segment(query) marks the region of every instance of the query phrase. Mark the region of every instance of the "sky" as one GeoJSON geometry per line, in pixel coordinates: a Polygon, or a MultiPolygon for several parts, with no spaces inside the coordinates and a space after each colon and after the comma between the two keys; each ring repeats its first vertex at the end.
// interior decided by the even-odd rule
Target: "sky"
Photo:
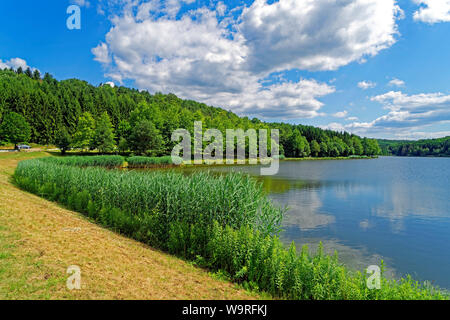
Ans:
{"type": "Polygon", "coordinates": [[[79,78],[95,85],[108,82],[154,92],[173,93],[182,98],[191,99],[233,111],[239,115],[274,121],[311,125],[375,138],[406,139],[434,138],[450,135],[450,0],[256,0],[252,1],[170,0],[19,0],[0,2],[0,68],[28,67],[51,73],[57,79],[79,78]],[[74,10],[68,10],[72,4],[80,8],[80,29],[69,29],[66,21],[73,22],[74,10]]]}

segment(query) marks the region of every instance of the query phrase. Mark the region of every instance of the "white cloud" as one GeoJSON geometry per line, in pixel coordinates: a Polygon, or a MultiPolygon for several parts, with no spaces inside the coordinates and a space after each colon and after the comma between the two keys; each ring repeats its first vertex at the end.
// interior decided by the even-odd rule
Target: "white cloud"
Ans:
{"type": "Polygon", "coordinates": [[[418,10],[414,12],[413,16],[415,21],[420,21],[431,24],[442,22],[450,22],[450,0],[413,0],[416,4],[422,6],[418,10]]]}
{"type": "Polygon", "coordinates": [[[360,119],[358,117],[352,116],[353,117],[349,117],[345,120],[350,121],[357,121],[360,119]]]}
{"type": "Polygon", "coordinates": [[[390,86],[394,86],[401,87],[405,86],[405,82],[399,79],[395,78],[390,81],[389,81],[388,85],[390,86]]]}
{"type": "MultiPolygon", "coordinates": [[[[412,137],[435,137],[442,136],[442,132],[430,132],[429,128],[434,125],[450,123],[450,95],[446,95],[441,93],[424,93],[413,95],[408,95],[398,91],[391,91],[384,94],[372,97],[371,100],[379,103],[383,105],[384,109],[388,110],[388,113],[370,122],[353,122],[345,125],[339,124],[343,129],[357,134],[382,137],[400,137],[405,138],[412,137]]],[[[333,128],[339,127],[336,123],[332,123],[327,126],[333,128]]]]}
{"type": "Polygon", "coordinates": [[[358,83],[358,87],[364,90],[368,90],[367,89],[376,87],[377,84],[373,82],[369,81],[362,81],[358,83]]]}
{"type": "Polygon", "coordinates": [[[333,115],[334,117],[339,118],[345,118],[347,116],[348,112],[349,111],[344,110],[346,111],[341,111],[334,114],[333,115]]]}
{"type": "Polygon", "coordinates": [[[92,49],[91,52],[95,55],[94,60],[104,64],[108,64],[111,62],[111,58],[109,54],[108,47],[105,43],[101,42],[98,46],[92,49]]]}
{"type": "Polygon", "coordinates": [[[18,58],[13,58],[11,59],[3,62],[0,58],[0,69],[3,69],[8,68],[6,69],[12,68],[15,70],[17,70],[20,66],[24,71],[28,68],[29,68],[33,71],[38,69],[31,67],[28,66],[26,61],[24,59],[18,58]]]}
{"type": "Polygon", "coordinates": [[[87,0],[73,0],[71,1],[74,5],[75,4],[81,7],[85,7],[89,8],[90,6],[90,2],[87,0]]]}
{"type": "Polygon", "coordinates": [[[264,117],[313,117],[321,115],[320,108],[324,105],[318,99],[335,91],[333,86],[310,79],[302,79],[295,83],[282,81],[276,85],[266,86],[263,81],[275,71],[283,72],[292,68],[315,70],[333,70],[354,61],[359,61],[395,44],[397,31],[396,21],[401,11],[394,0],[362,0],[350,1],[308,0],[304,1],[284,0],[271,4],[258,0],[241,12],[227,9],[223,2],[218,2],[214,8],[200,8],[180,14],[180,7],[193,1],[126,1],[122,13],[111,19],[112,26],[104,41],[92,50],[96,60],[104,65],[107,76],[119,82],[128,79],[133,79],[139,88],[151,91],[172,92],[184,98],[190,98],[226,108],[241,114],[258,114],[264,117]]]}
{"type": "Polygon", "coordinates": [[[319,126],[321,128],[327,130],[337,131],[340,132],[345,131],[347,130],[343,124],[336,122],[332,122],[327,125],[323,125],[319,126]]]}
{"type": "Polygon", "coordinates": [[[395,134],[396,138],[399,139],[411,140],[428,139],[432,139],[450,136],[450,131],[442,131],[430,132],[418,131],[414,132],[408,131],[402,131],[404,132],[399,132],[395,134]]]}
{"type": "Polygon", "coordinates": [[[335,70],[354,61],[361,61],[367,57],[374,56],[380,51],[393,45],[396,41],[397,29],[396,20],[402,12],[394,0],[366,0],[344,1],[316,0],[282,0],[268,5],[265,0],[256,0],[250,7],[245,9],[242,15],[242,21],[239,25],[239,29],[249,45],[249,67],[256,72],[270,72],[293,68],[312,70],[335,70]]]}

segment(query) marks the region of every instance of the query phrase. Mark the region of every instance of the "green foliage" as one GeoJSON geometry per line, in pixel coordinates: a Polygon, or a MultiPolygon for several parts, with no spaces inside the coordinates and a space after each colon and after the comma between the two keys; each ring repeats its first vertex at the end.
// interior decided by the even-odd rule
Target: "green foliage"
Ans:
{"type": "Polygon", "coordinates": [[[321,149],[319,144],[316,140],[312,140],[310,146],[311,151],[311,155],[314,157],[318,157],[320,155],[321,149]]]}
{"type": "Polygon", "coordinates": [[[413,156],[420,157],[425,156],[446,157],[450,157],[450,137],[443,137],[445,138],[433,139],[422,140],[416,141],[406,141],[384,140],[379,140],[379,143],[382,150],[382,154],[386,155],[405,156],[413,156]]]}
{"type": "Polygon", "coordinates": [[[134,156],[127,159],[129,169],[130,168],[145,168],[157,166],[172,165],[173,163],[172,158],[171,156],[157,157],[134,156]]]}
{"type": "Polygon", "coordinates": [[[0,125],[0,141],[3,141],[13,143],[17,146],[17,144],[27,142],[29,141],[31,132],[30,127],[28,123],[23,116],[15,112],[10,112],[5,115],[0,125]]]}
{"type": "MultiPolygon", "coordinates": [[[[56,139],[55,134],[65,127],[73,139],[73,147],[85,149],[98,142],[92,139],[94,135],[95,121],[106,111],[117,134],[117,144],[123,137],[128,143],[128,148],[142,154],[150,150],[150,155],[161,155],[173,148],[174,144],[171,140],[171,134],[175,129],[184,128],[193,134],[193,125],[196,120],[202,121],[205,130],[211,128],[219,129],[224,135],[226,129],[280,129],[280,153],[288,157],[300,157],[309,156],[312,141],[316,141],[321,147],[319,156],[326,157],[333,155],[337,156],[358,155],[354,145],[355,139],[362,141],[358,136],[307,126],[282,123],[266,123],[259,120],[240,117],[231,112],[193,101],[180,99],[174,95],[157,93],[152,95],[147,92],[123,87],[93,86],[84,81],[74,79],[57,81],[47,72],[41,81],[35,74],[31,77],[24,75],[22,69],[16,72],[8,70],[0,70],[0,113],[16,112],[24,115],[31,128],[30,142],[43,144],[54,143],[56,139]],[[129,139],[138,124],[144,120],[151,122],[159,134],[154,142],[157,147],[148,147],[149,141],[141,144],[135,139],[129,139]],[[342,142],[337,145],[333,137],[338,137],[342,142]]],[[[144,127],[141,128],[143,136],[149,138],[144,127]]],[[[367,151],[374,153],[377,148],[368,148],[367,151]]],[[[140,134],[134,133],[134,138],[140,134]]],[[[360,154],[365,154],[363,148],[360,154]]]]}
{"type": "Polygon", "coordinates": [[[244,224],[252,224],[265,233],[278,231],[283,210],[274,207],[263,191],[262,186],[249,176],[236,173],[225,176],[215,177],[205,172],[194,174],[188,177],[179,172],[158,172],[144,173],[131,171],[127,172],[87,167],[96,165],[109,166],[123,160],[123,157],[104,156],[88,157],[52,157],[20,162],[16,171],[16,176],[29,178],[39,186],[48,183],[54,184],[59,188],[63,188],[67,194],[74,194],[87,190],[91,196],[91,200],[99,207],[116,208],[133,215],[143,216],[156,209],[161,213],[160,218],[162,222],[168,223],[174,220],[182,220],[190,223],[202,221],[204,225],[211,225],[213,221],[218,221],[223,225],[238,227],[244,224]],[[204,219],[199,219],[199,212],[204,219]]]}
{"type": "Polygon", "coordinates": [[[382,276],[380,290],[368,290],[365,274],[350,272],[340,264],[336,253],[333,257],[324,254],[322,244],[316,254],[311,254],[305,246],[298,253],[294,244],[287,250],[273,232],[279,223],[278,219],[280,214],[260,191],[260,187],[247,177],[235,174],[214,178],[206,174],[200,174],[187,177],[169,172],[147,173],[109,171],[99,168],[81,168],[62,165],[54,160],[48,158],[29,160],[20,162],[14,175],[17,184],[24,189],[50,199],[54,199],[78,211],[86,214],[97,222],[140,241],[192,261],[219,273],[247,288],[264,291],[278,297],[292,299],[330,300],[343,299],[359,300],[366,299],[448,299],[448,295],[430,286],[420,284],[409,277],[391,281],[382,276]]]}
{"type": "Polygon", "coordinates": [[[151,121],[145,119],[140,121],[133,127],[130,135],[128,141],[130,148],[140,154],[145,154],[154,156],[163,153],[163,141],[162,137],[159,132],[151,121]]]}
{"type": "Polygon", "coordinates": [[[77,128],[73,138],[73,146],[77,148],[88,149],[92,145],[93,141],[94,132],[95,124],[95,120],[89,112],[84,112],[78,120],[77,128]]]}
{"type": "Polygon", "coordinates": [[[124,162],[124,158],[121,156],[101,155],[103,156],[81,156],[59,157],[52,157],[42,158],[41,161],[47,163],[51,164],[71,166],[82,167],[99,167],[114,168],[122,166],[124,162]]]}
{"type": "Polygon", "coordinates": [[[119,151],[123,153],[124,152],[125,152],[130,149],[129,148],[127,140],[125,138],[121,137],[119,141],[118,146],[119,151]]]}
{"type": "Polygon", "coordinates": [[[63,129],[60,129],[56,136],[55,143],[56,146],[60,149],[62,154],[64,155],[65,154],[67,150],[69,150],[72,143],[72,138],[67,131],[66,128],[61,128],[63,129]]]}
{"type": "Polygon", "coordinates": [[[114,130],[108,114],[105,111],[96,122],[94,134],[92,139],[91,148],[98,149],[100,153],[110,152],[114,151],[115,147],[115,139],[114,130]]]}

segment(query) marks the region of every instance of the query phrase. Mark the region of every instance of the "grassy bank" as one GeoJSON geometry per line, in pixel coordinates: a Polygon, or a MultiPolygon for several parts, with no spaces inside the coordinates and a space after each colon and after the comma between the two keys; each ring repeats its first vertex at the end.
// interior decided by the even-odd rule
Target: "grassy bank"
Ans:
{"type": "Polygon", "coordinates": [[[311,255],[305,247],[299,255],[294,245],[287,251],[274,233],[278,228],[280,211],[272,206],[256,183],[246,176],[233,174],[223,177],[212,177],[203,173],[186,177],[171,172],[145,173],[110,171],[99,168],[81,168],[57,164],[41,160],[21,161],[15,173],[16,182],[24,189],[49,199],[57,201],[87,215],[101,224],[150,245],[192,261],[213,271],[219,272],[248,288],[267,292],[277,297],[292,299],[439,299],[447,297],[437,290],[423,286],[409,278],[396,281],[382,278],[381,290],[368,290],[366,283],[366,274],[352,273],[339,263],[338,258],[324,255],[320,249],[318,255],[311,255]]]}
{"type": "Polygon", "coordinates": [[[14,186],[11,177],[19,160],[48,156],[45,152],[34,153],[18,152],[0,154],[0,243],[0,299],[236,299],[261,299],[258,295],[249,293],[198,268],[177,258],[103,228],[91,222],[83,215],[63,208],[54,203],[23,191],[14,186]],[[67,268],[71,265],[79,265],[82,271],[81,290],[69,291],[66,286],[67,268]]]}

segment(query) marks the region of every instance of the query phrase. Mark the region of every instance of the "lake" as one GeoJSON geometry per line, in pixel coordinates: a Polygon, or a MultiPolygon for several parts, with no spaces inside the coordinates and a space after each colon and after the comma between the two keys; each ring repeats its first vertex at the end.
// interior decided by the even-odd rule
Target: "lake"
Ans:
{"type": "MultiPolygon", "coordinates": [[[[363,270],[370,265],[379,265],[383,258],[387,275],[398,276],[411,275],[418,280],[428,280],[439,286],[450,290],[450,158],[415,158],[381,157],[377,159],[342,160],[281,161],[278,175],[261,177],[258,166],[207,167],[210,171],[224,172],[232,170],[247,172],[262,182],[270,197],[279,206],[289,206],[283,224],[284,229],[280,238],[287,244],[294,241],[299,249],[305,243],[314,251],[321,240],[327,253],[339,252],[340,261],[352,269],[363,270]]],[[[206,170],[202,167],[187,170],[206,170]]]]}

